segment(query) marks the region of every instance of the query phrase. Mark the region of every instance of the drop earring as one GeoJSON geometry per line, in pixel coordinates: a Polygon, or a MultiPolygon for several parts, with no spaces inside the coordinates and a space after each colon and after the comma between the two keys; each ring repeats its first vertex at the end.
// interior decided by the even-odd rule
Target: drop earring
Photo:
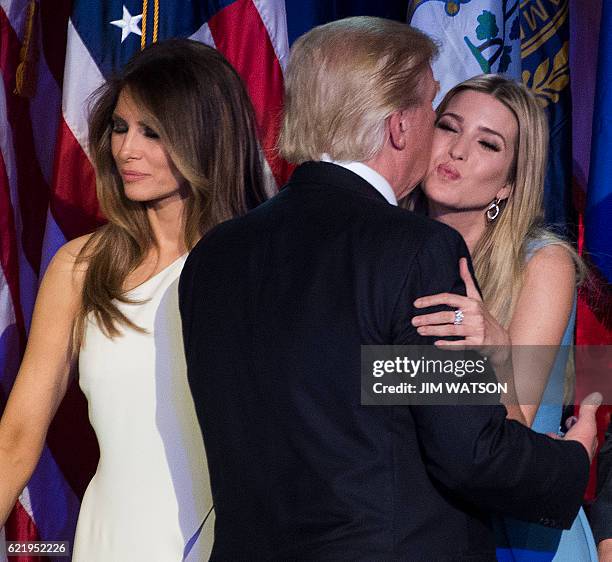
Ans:
{"type": "Polygon", "coordinates": [[[486,214],[487,217],[490,222],[492,222],[498,217],[500,210],[499,204],[500,200],[496,197],[487,209],[486,214]]]}

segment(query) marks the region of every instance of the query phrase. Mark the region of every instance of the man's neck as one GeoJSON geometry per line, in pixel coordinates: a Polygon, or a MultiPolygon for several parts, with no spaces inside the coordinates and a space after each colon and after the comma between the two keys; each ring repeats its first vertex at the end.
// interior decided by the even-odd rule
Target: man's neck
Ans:
{"type": "Polygon", "coordinates": [[[330,158],[328,154],[323,154],[320,161],[332,163],[345,168],[358,175],[373,187],[392,205],[397,206],[397,201],[396,196],[393,188],[385,176],[371,166],[364,162],[348,161],[336,161],[330,158]]]}
{"type": "Polygon", "coordinates": [[[383,177],[384,177],[391,187],[395,195],[395,199],[399,199],[403,195],[402,190],[398,188],[398,175],[386,156],[383,151],[379,151],[374,157],[363,162],[383,177]]]}

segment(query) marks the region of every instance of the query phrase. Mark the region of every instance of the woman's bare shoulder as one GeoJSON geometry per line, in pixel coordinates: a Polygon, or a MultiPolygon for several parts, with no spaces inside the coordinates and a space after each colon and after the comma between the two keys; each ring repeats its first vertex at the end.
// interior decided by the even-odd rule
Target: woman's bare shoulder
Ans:
{"type": "Polygon", "coordinates": [[[559,275],[565,279],[569,279],[572,286],[575,284],[575,262],[569,250],[562,244],[551,243],[537,249],[527,263],[526,272],[528,276],[539,275],[543,275],[549,281],[559,275]]]}
{"type": "Polygon", "coordinates": [[[55,257],[59,257],[60,259],[70,261],[74,263],[81,251],[87,243],[93,237],[95,233],[91,233],[76,238],[69,241],[60,247],[56,253],[55,257]]]}
{"type": "Polygon", "coordinates": [[[86,263],[79,263],[78,258],[86,244],[91,240],[94,234],[87,234],[71,240],[60,247],[50,262],[45,274],[43,282],[63,283],[70,282],[77,285],[81,285],[87,268],[86,263]]]}
{"type": "Polygon", "coordinates": [[[558,345],[561,341],[570,316],[574,297],[576,282],[575,266],[571,254],[562,244],[548,244],[535,252],[527,265],[523,282],[514,311],[509,330],[513,344],[518,345],[558,345]]]}

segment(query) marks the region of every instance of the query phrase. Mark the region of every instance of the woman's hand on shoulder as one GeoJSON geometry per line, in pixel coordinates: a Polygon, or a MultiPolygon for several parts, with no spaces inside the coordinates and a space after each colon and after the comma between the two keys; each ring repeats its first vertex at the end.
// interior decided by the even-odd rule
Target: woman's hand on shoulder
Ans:
{"type": "MultiPolygon", "coordinates": [[[[473,280],[465,258],[461,258],[459,262],[460,275],[466,287],[466,296],[447,293],[438,294],[420,298],[414,302],[415,307],[424,308],[441,305],[448,306],[462,312],[461,323],[455,324],[456,311],[446,311],[414,316],[412,322],[420,335],[441,337],[458,336],[463,338],[455,341],[439,340],[434,342],[436,346],[443,347],[459,346],[464,347],[486,347],[491,350],[500,351],[506,351],[510,343],[510,338],[508,333],[487,310],[473,280]]],[[[498,356],[501,362],[505,357],[498,356]]],[[[497,354],[491,352],[492,358],[497,354]]]]}

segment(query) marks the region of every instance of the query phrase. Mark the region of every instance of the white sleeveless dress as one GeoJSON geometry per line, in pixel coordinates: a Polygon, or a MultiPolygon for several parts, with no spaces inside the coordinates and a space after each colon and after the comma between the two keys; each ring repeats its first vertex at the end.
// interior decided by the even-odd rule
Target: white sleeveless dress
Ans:
{"type": "Polygon", "coordinates": [[[214,514],[204,447],[187,380],[178,302],[178,278],[187,256],[183,256],[141,285],[126,293],[129,298],[145,302],[138,304],[118,303],[119,309],[137,325],[148,331],[144,334],[122,326],[123,335],[112,340],[106,337],[91,318],[86,328],[84,344],[79,357],[80,385],[88,400],[89,417],[99,442],[100,458],[97,470],[85,493],[79,515],[73,554],[73,562],[202,562],[208,560],[213,542],[214,514]]]}

